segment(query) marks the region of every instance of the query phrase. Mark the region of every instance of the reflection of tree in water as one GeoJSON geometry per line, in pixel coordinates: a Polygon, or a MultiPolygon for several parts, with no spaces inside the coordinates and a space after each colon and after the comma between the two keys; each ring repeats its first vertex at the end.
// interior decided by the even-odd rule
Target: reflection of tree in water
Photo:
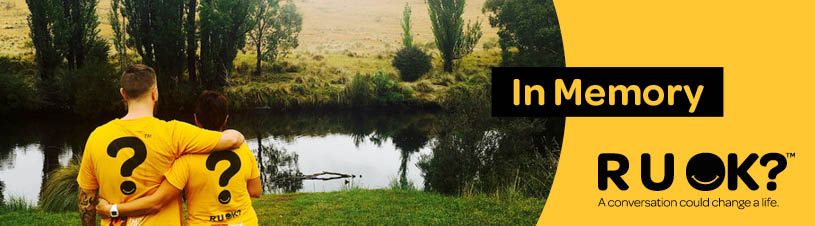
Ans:
{"type": "MultiPolygon", "coordinates": [[[[48,179],[52,170],[60,168],[59,156],[64,150],[66,141],[62,139],[56,133],[60,132],[52,130],[45,133],[43,133],[40,142],[40,149],[42,150],[43,154],[42,180],[41,185],[44,185],[48,179]]],[[[44,191],[45,186],[41,186],[40,193],[44,191]]]]}
{"type": "Polygon", "coordinates": [[[401,163],[399,169],[400,176],[399,179],[399,184],[401,188],[409,188],[413,185],[407,180],[407,164],[412,154],[417,152],[427,144],[430,138],[427,131],[422,131],[417,124],[408,124],[406,127],[396,131],[392,138],[392,141],[397,149],[399,149],[401,155],[400,156],[401,163]]]}
{"type": "Polygon", "coordinates": [[[351,134],[357,147],[366,139],[376,145],[380,145],[390,138],[394,145],[400,152],[399,178],[398,183],[401,188],[408,188],[413,186],[407,178],[407,164],[413,154],[420,151],[429,141],[431,136],[430,131],[433,125],[433,121],[429,115],[424,115],[420,114],[416,115],[392,113],[387,114],[383,114],[368,112],[357,112],[349,117],[351,118],[349,125],[351,134]]]}
{"type": "MultiPolygon", "coordinates": [[[[86,139],[88,135],[95,126],[97,126],[97,122],[88,122],[84,120],[80,123],[75,120],[61,116],[47,115],[34,118],[28,118],[24,117],[13,120],[9,120],[7,124],[0,125],[0,131],[5,131],[9,134],[0,137],[0,169],[15,168],[14,163],[16,154],[14,149],[18,147],[24,147],[33,144],[37,144],[39,150],[43,155],[41,173],[42,171],[41,184],[44,184],[52,171],[61,168],[59,157],[70,148],[75,156],[80,156],[86,139]]],[[[41,192],[45,186],[41,186],[41,192]]]]}
{"type": "Polygon", "coordinates": [[[0,181],[0,204],[1,206],[4,202],[4,193],[5,185],[3,181],[0,181]]]}
{"type": "MultiPolygon", "coordinates": [[[[407,173],[409,158],[431,142],[432,153],[420,156],[419,167],[425,180],[424,189],[449,194],[467,192],[481,192],[488,193],[508,190],[529,196],[543,197],[547,194],[557,165],[564,122],[563,118],[541,119],[499,119],[489,117],[489,113],[461,114],[432,113],[366,112],[320,112],[277,114],[265,112],[248,117],[244,116],[229,117],[237,119],[235,128],[263,138],[273,137],[285,140],[300,136],[323,136],[331,134],[346,134],[351,136],[357,145],[366,142],[381,144],[389,138],[400,152],[399,175],[399,186],[408,186],[407,173]]],[[[303,174],[296,170],[297,156],[259,141],[258,158],[264,173],[265,190],[293,191],[302,186],[302,182],[286,183],[287,179],[303,174]],[[276,185],[272,180],[285,182],[276,185]],[[294,187],[285,187],[292,183],[294,187]]]]}
{"type": "MultiPolygon", "coordinates": [[[[303,187],[301,178],[302,174],[299,169],[298,164],[299,156],[295,153],[289,153],[284,149],[275,147],[273,144],[264,144],[263,139],[268,136],[273,136],[276,132],[268,128],[274,128],[286,130],[291,129],[290,125],[283,126],[277,117],[269,117],[261,113],[231,117],[239,120],[229,120],[236,123],[240,130],[254,134],[258,144],[257,155],[258,167],[260,168],[261,178],[264,193],[281,192],[295,192],[303,187]]],[[[292,128],[298,128],[295,124],[292,128]]]]}
{"type": "Polygon", "coordinates": [[[262,144],[262,138],[258,137],[258,161],[261,173],[261,178],[264,193],[279,192],[295,192],[302,189],[303,184],[300,178],[304,175],[300,171],[298,165],[298,155],[295,153],[289,153],[285,150],[281,148],[276,148],[273,144],[265,145],[262,144]]]}
{"type": "Polygon", "coordinates": [[[418,164],[425,177],[425,189],[447,194],[478,193],[513,192],[535,197],[546,197],[553,178],[559,156],[563,119],[500,119],[482,118],[477,120],[447,117],[442,123],[441,130],[434,143],[433,153],[423,156],[418,164]]]}

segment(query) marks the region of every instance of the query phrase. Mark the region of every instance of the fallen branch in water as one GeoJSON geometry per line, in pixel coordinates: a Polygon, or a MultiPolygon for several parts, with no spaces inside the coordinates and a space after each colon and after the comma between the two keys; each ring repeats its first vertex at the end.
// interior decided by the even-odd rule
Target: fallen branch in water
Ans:
{"type": "MultiPolygon", "coordinates": [[[[299,178],[301,180],[321,180],[325,181],[338,179],[349,178],[355,178],[358,176],[356,175],[352,175],[340,173],[322,171],[324,172],[308,175],[304,175],[299,178]],[[319,177],[322,176],[326,176],[324,175],[328,175],[331,177],[319,177]]],[[[359,177],[363,177],[360,174],[359,177]]]]}

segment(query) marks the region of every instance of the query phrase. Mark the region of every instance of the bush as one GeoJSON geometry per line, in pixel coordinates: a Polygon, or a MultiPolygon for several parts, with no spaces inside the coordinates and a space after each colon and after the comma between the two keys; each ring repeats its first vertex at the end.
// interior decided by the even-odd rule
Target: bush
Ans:
{"type": "Polygon", "coordinates": [[[16,111],[36,111],[43,104],[38,94],[37,79],[34,75],[36,72],[36,67],[33,63],[33,60],[15,57],[0,56],[0,104],[0,114],[9,113],[16,111]]]}
{"type": "Polygon", "coordinates": [[[431,61],[431,57],[420,49],[414,46],[410,46],[402,49],[397,52],[391,64],[400,72],[401,80],[410,82],[418,80],[420,77],[429,72],[432,67],[431,61]]]}
{"type": "Polygon", "coordinates": [[[72,161],[68,166],[54,171],[50,174],[44,186],[39,202],[40,209],[51,212],[70,211],[77,211],[77,200],[79,189],[76,179],[79,171],[79,161],[72,161]]]}
{"type": "Polygon", "coordinates": [[[491,95],[489,91],[491,89],[489,80],[483,75],[478,75],[465,82],[458,83],[451,85],[442,97],[441,102],[442,107],[451,112],[471,114],[487,114],[489,111],[490,101],[491,95]]]}
{"type": "Polygon", "coordinates": [[[412,95],[412,92],[400,84],[394,79],[383,72],[380,71],[375,73],[371,78],[374,85],[374,89],[376,90],[376,98],[378,103],[382,105],[392,104],[404,102],[406,100],[412,95]]]}
{"type": "Polygon", "coordinates": [[[346,88],[346,97],[353,106],[358,107],[363,107],[375,105],[380,106],[398,104],[402,104],[410,100],[413,91],[402,85],[395,79],[383,72],[379,71],[371,75],[355,75],[351,82],[346,88]]]}
{"type": "Polygon", "coordinates": [[[37,94],[38,93],[33,76],[29,76],[17,74],[4,74],[0,73],[0,99],[0,110],[0,114],[11,113],[17,111],[36,111],[41,102],[37,94]]]}
{"type": "Polygon", "coordinates": [[[96,116],[104,114],[111,114],[120,111],[124,108],[118,89],[120,76],[114,67],[107,63],[90,63],[74,71],[65,71],[71,75],[66,74],[60,75],[65,79],[70,80],[73,93],[74,104],[73,111],[78,114],[85,116],[96,116]]]}
{"type": "Polygon", "coordinates": [[[365,75],[358,74],[353,77],[350,84],[346,88],[346,95],[350,103],[355,106],[364,106],[368,105],[370,100],[373,99],[373,95],[374,89],[369,77],[365,75]]]}

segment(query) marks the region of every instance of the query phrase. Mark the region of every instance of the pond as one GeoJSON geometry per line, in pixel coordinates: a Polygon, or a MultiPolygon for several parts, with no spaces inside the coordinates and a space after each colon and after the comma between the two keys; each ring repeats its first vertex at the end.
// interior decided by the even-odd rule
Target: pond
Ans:
{"type": "MultiPolygon", "coordinates": [[[[242,132],[260,164],[265,193],[300,192],[324,192],[355,188],[375,189],[396,187],[456,194],[471,192],[496,192],[506,188],[511,188],[529,196],[545,197],[555,172],[563,130],[563,119],[499,119],[427,112],[301,112],[284,114],[261,111],[230,116],[229,126],[242,132]],[[335,173],[316,177],[327,178],[342,175],[339,179],[323,180],[311,178],[322,172],[335,173]]],[[[36,204],[48,172],[66,165],[81,155],[85,140],[90,132],[105,121],[91,122],[60,115],[42,116],[7,119],[0,127],[4,134],[0,139],[0,198],[21,197],[36,204]]],[[[188,122],[191,117],[175,117],[188,122]]]]}

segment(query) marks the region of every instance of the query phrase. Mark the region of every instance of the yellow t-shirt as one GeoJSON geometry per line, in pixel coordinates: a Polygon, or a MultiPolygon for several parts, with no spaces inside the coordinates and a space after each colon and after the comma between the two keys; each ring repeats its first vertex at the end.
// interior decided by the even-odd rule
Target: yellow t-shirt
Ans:
{"type": "MultiPolygon", "coordinates": [[[[163,121],[150,116],[138,119],[128,120],[115,119],[95,129],[91,134],[86,144],[77,180],[80,188],[89,190],[98,189],[100,197],[114,203],[122,203],[145,196],[157,188],[163,180],[163,176],[170,168],[175,160],[185,154],[202,154],[209,153],[217,144],[220,139],[221,133],[202,129],[186,123],[177,121],[163,121]]],[[[181,225],[181,198],[177,200],[167,204],[156,214],[144,217],[142,225],[181,225]]],[[[102,225],[109,225],[108,219],[102,219],[102,225]]]]}
{"type": "Polygon", "coordinates": [[[186,155],[176,160],[171,169],[165,175],[168,182],[177,188],[185,190],[188,213],[188,224],[192,226],[199,225],[232,225],[253,226],[258,225],[258,220],[252,205],[251,198],[247,189],[247,181],[261,177],[254,155],[245,144],[238,149],[230,151],[221,151],[208,154],[186,155]]]}

